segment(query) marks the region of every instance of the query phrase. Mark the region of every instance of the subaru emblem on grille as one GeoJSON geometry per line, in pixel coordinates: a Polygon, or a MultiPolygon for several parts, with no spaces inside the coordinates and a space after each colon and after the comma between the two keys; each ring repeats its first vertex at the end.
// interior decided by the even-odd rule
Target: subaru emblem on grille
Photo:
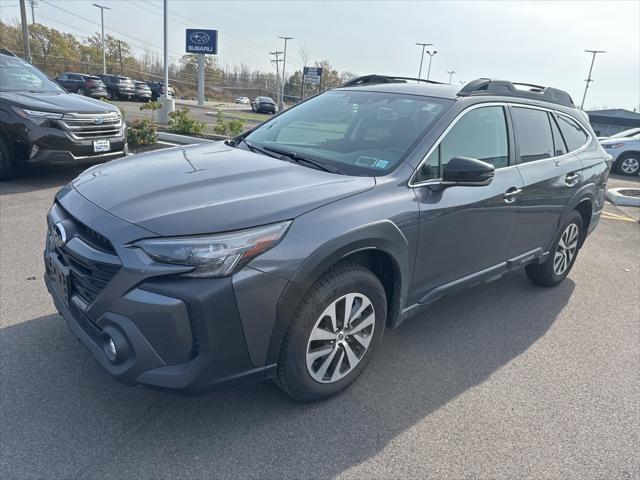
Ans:
{"type": "Polygon", "coordinates": [[[93,120],[94,124],[99,125],[103,124],[104,120],[102,117],[94,117],[93,120]]]}
{"type": "Polygon", "coordinates": [[[67,241],[66,232],[62,223],[58,222],[52,229],[52,236],[53,242],[56,247],[60,248],[65,245],[66,241],[67,241]]]}

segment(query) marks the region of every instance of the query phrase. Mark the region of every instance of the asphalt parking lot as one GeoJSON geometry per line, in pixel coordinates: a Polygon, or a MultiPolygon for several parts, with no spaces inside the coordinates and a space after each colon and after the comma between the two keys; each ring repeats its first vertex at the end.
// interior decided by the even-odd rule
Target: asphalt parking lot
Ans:
{"type": "MultiPolygon", "coordinates": [[[[400,329],[386,332],[383,345],[367,371],[349,390],[327,402],[309,405],[294,403],[270,382],[197,397],[184,397],[117,384],[72,335],[54,308],[43,282],[42,248],[45,231],[45,215],[58,188],[79,172],[65,168],[35,172],[20,180],[0,185],[0,479],[48,478],[387,478],[640,478],[640,225],[612,206],[580,254],[568,280],[552,290],[534,286],[519,272],[436,303],[427,314],[404,323],[400,329]]],[[[640,180],[614,177],[610,186],[638,185],[640,180]]]]}

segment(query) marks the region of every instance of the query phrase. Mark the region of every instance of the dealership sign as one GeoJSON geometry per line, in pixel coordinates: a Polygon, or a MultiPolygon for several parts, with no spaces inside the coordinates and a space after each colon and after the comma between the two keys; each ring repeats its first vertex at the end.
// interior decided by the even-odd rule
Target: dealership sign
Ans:
{"type": "Polygon", "coordinates": [[[303,69],[303,74],[304,82],[309,84],[318,85],[320,84],[322,75],[322,67],[306,67],[306,65],[303,69]]]}
{"type": "Polygon", "coordinates": [[[217,30],[190,29],[186,29],[186,52],[194,54],[218,54],[218,39],[217,30]]]}

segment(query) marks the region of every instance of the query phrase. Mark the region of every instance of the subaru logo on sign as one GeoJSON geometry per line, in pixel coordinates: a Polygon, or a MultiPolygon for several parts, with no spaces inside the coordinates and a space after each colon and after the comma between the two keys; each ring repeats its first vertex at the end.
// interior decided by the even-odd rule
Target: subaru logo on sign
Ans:
{"type": "Polygon", "coordinates": [[[104,120],[102,117],[94,117],[93,120],[94,124],[99,125],[103,124],[104,120]]]}
{"type": "Polygon", "coordinates": [[[209,43],[210,39],[210,36],[205,32],[201,31],[197,31],[192,33],[191,33],[190,37],[191,41],[195,43],[200,45],[209,43]]]}
{"type": "Polygon", "coordinates": [[[58,249],[65,245],[66,241],[67,241],[66,232],[62,223],[59,222],[55,224],[52,230],[52,239],[54,244],[58,249]]]}
{"type": "Polygon", "coordinates": [[[217,30],[187,29],[186,32],[186,52],[193,54],[217,54],[217,30]]]}

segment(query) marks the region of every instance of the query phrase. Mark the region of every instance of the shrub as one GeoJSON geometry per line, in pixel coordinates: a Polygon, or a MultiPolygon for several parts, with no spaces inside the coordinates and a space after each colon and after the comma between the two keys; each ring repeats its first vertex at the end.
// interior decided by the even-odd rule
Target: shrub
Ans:
{"type": "Polygon", "coordinates": [[[171,130],[175,133],[187,135],[200,135],[204,133],[207,125],[203,122],[198,121],[189,117],[189,109],[185,107],[184,108],[169,113],[171,130]]]}
{"type": "Polygon", "coordinates": [[[228,135],[228,126],[224,118],[223,112],[219,109],[218,108],[216,124],[214,126],[214,132],[219,135],[226,136],[228,135]]]}
{"type": "Polygon", "coordinates": [[[155,144],[158,140],[157,129],[156,125],[147,119],[143,119],[141,120],[135,120],[128,126],[127,138],[129,146],[134,147],[155,144]]]}
{"type": "Polygon", "coordinates": [[[233,137],[241,134],[246,120],[240,119],[225,121],[223,112],[220,110],[218,110],[216,123],[214,127],[214,132],[219,135],[227,136],[231,136],[233,137]]]}
{"type": "Polygon", "coordinates": [[[162,105],[158,102],[149,101],[149,102],[144,103],[138,108],[142,111],[146,110],[150,110],[151,112],[151,121],[155,123],[155,112],[161,109],[162,105]]]}

